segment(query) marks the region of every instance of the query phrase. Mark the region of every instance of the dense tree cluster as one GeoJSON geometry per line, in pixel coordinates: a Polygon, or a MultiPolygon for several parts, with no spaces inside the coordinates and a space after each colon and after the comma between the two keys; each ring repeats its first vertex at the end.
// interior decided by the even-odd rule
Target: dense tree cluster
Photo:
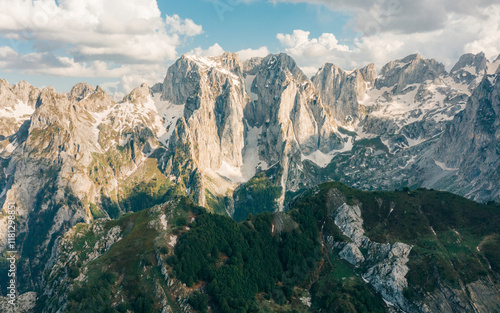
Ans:
{"type": "Polygon", "coordinates": [[[294,285],[299,285],[308,278],[309,272],[315,269],[320,257],[318,235],[312,211],[296,211],[293,217],[302,222],[297,228],[274,235],[271,233],[274,215],[267,213],[252,217],[241,223],[237,223],[228,217],[206,214],[198,216],[190,231],[181,236],[175,250],[175,255],[168,259],[178,278],[189,286],[204,281],[207,285],[207,290],[218,310],[222,312],[249,312],[256,307],[255,296],[258,291],[268,293],[279,301],[284,301],[291,298],[294,285]]]}
{"type": "Polygon", "coordinates": [[[243,185],[235,191],[234,197],[235,201],[234,206],[234,214],[233,218],[237,221],[243,221],[250,214],[256,215],[265,212],[274,212],[277,207],[276,199],[278,199],[281,193],[281,187],[277,187],[263,172],[254,177],[247,183],[243,185]]]}

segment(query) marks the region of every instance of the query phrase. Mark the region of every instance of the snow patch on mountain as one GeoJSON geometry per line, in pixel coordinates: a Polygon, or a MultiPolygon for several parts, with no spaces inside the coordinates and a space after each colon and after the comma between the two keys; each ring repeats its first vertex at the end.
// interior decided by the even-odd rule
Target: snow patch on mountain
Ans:
{"type": "Polygon", "coordinates": [[[247,133],[246,140],[245,152],[243,156],[243,165],[241,168],[241,172],[243,176],[244,181],[248,181],[256,174],[257,170],[266,170],[270,167],[265,161],[260,159],[259,152],[259,139],[262,133],[262,126],[258,127],[250,127],[247,133]]]}
{"type": "Polygon", "coordinates": [[[337,155],[341,153],[351,151],[353,147],[353,141],[349,136],[347,140],[344,144],[343,148],[339,149],[333,150],[326,154],[319,150],[315,150],[315,151],[307,155],[301,154],[301,161],[308,160],[323,168],[330,164],[333,158],[337,155]]]}
{"type": "Polygon", "coordinates": [[[258,100],[258,95],[251,91],[251,88],[256,75],[251,75],[247,74],[244,81],[245,81],[245,88],[247,93],[252,101],[254,101],[258,100]]]}
{"type": "Polygon", "coordinates": [[[18,101],[16,105],[12,107],[8,106],[6,107],[0,108],[0,117],[7,118],[12,118],[16,119],[17,122],[23,122],[28,119],[33,113],[35,111],[33,107],[30,106],[26,103],[19,100],[18,101]]]}
{"type": "Polygon", "coordinates": [[[186,55],[186,58],[194,62],[202,68],[207,71],[211,70],[215,70],[223,74],[231,77],[234,85],[239,86],[240,82],[239,77],[226,68],[224,66],[216,57],[205,57],[193,55],[186,55]]]}
{"type": "Polygon", "coordinates": [[[434,159],[435,164],[440,167],[443,171],[456,171],[459,169],[457,168],[451,168],[447,167],[445,163],[441,162],[438,161],[434,159]]]}
{"type": "Polygon", "coordinates": [[[223,177],[227,178],[233,182],[240,183],[245,181],[245,180],[241,171],[241,168],[234,167],[228,164],[227,162],[223,161],[220,168],[216,171],[216,173],[223,177]]]}
{"type": "Polygon", "coordinates": [[[161,93],[155,93],[152,98],[156,109],[159,116],[162,120],[162,129],[166,130],[159,136],[159,141],[166,145],[168,141],[171,137],[173,133],[178,119],[182,117],[184,113],[185,105],[180,105],[172,103],[168,101],[161,100],[161,93]]]}
{"type": "Polygon", "coordinates": [[[487,69],[487,74],[489,75],[493,75],[499,72],[500,68],[500,59],[498,59],[493,62],[489,63],[487,69]]]}

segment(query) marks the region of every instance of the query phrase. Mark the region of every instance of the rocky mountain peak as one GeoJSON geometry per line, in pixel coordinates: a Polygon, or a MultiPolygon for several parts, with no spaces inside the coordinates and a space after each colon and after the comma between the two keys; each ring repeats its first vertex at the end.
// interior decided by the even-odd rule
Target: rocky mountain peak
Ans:
{"type": "Polygon", "coordinates": [[[182,55],[175,63],[168,68],[167,73],[162,86],[162,99],[177,104],[184,104],[188,98],[197,93],[202,75],[201,67],[209,68],[209,65],[214,63],[205,58],[200,58],[186,55],[182,55]]]}
{"type": "Polygon", "coordinates": [[[225,52],[223,55],[214,58],[221,66],[235,73],[242,72],[243,66],[243,64],[236,53],[225,52]]]}
{"type": "Polygon", "coordinates": [[[43,88],[40,93],[38,97],[36,106],[39,107],[44,104],[52,105],[57,106],[58,104],[65,103],[67,102],[67,98],[65,94],[59,93],[51,86],[45,88],[43,88]]]}
{"type": "Polygon", "coordinates": [[[455,82],[459,83],[463,83],[469,85],[469,89],[474,89],[480,82],[481,78],[485,73],[494,74],[500,62],[496,62],[490,63],[485,56],[484,52],[479,52],[481,53],[475,54],[469,53],[462,55],[457,63],[455,64],[450,73],[455,82]]]}
{"type": "Polygon", "coordinates": [[[25,80],[13,85],[10,85],[7,80],[1,78],[0,83],[0,107],[9,105],[15,105],[19,101],[23,102],[28,103],[29,106],[34,105],[33,99],[37,100],[36,99],[40,90],[32,86],[28,83],[25,80]],[[7,97],[11,99],[10,101],[7,101],[7,97]]]}
{"type": "Polygon", "coordinates": [[[5,79],[1,79],[3,80],[0,80],[0,107],[11,107],[15,105],[17,101],[17,97],[16,96],[13,92],[12,87],[5,79]]]}
{"type": "Polygon", "coordinates": [[[436,146],[435,153],[436,159],[442,161],[449,168],[454,168],[458,170],[457,175],[463,183],[460,187],[465,192],[476,191],[475,199],[479,201],[493,197],[498,197],[499,190],[492,191],[488,190],[488,185],[498,185],[500,181],[497,171],[488,169],[498,169],[500,165],[500,156],[497,148],[500,143],[500,80],[497,75],[485,75],[477,86],[468,100],[466,108],[455,116],[452,122],[448,125],[436,146]]]}
{"type": "Polygon", "coordinates": [[[190,68],[191,67],[195,68],[199,71],[210,71],[214,69],[220,71],[224,72],[226,70],[234,74],[238,74],[242,72],[243,64],[239,59],[236,53],[225,52],[225,53],[219,56],[204,57],[195,55],[183,55],[179,61],[188,63],[190,68]]]}
{"type": "Polygon", "coordinates": [[[241,152],[244,146],[244,137],[243,110],[249,100],[245,93],[242,69],[243,65],[236,54],[227,52],[220,56],[210,57],[203,57],[191,55],[184,55],[168,69],[162,88],[162,99],[183,107],[182,114],[190,134],[189,141],[193,141],[192,147],[196,147],[192,157],[197,163],[198,168],[203,172],[210,170],[214,173],[218,171],[222,165],[237,168],[242,165],[242,157],[241,152]]]}
{"type": "Polygon", "coordinates": [[[373,86],[377,77],[376,67],[374,63],[371,63],[361,69],[360,70],[361,73],[363,77],[364,81],[369,83],[373,86]]]}
{"type": "MultiPolygon", "coordinates": [[[[17,144],[24,140],[26,132],[21,132],[18,136],[16,135],[23,125],[29,120],[31,115],[35,109],[39,93],[38,89],[23,81],[12,86],[5,80],[0,80],[0,157],[7,157],[14,149],[17,144]]],[[[25,129],[30,126],[26,125],[25,129]]]]}
{"type": "Polygon", "coordinates": [[[79,102],[90,112],[101,112],[107,109],[112,106],[115,102],[111,98],[100,86],[97,86],[94,92],[79,102]]]}
{"type": "Polygon", "coordinates": [[[485,56],[484,52],[481,52],[477,54],[468,53],[461,56],[459,60],[455,65],[450,72],[452,75],[462,69],[466,70],[472,73],[478,74],[482,74],[486,70],[488,61],[485,56]]]}
{"type": "Polygon", "coordinates": [[[364,97],[367,87],[367,83],[372,86],[376,76],[376,71],[373,63],[360,70],[356,68],[348,73],[334,64],[328,63],[324,65],[312,79],[312,81],[322,101],[329,109],[334,118],[338,121],[349,123],[360,119],[361,115],[359,111],[359,103],[364,97]]]}
{"type": "Polygon", "coordinates": [[[96,88],[86,83],[81,82],[75,85],[71,90],[68,96],[71,100],[81,101],[82,100],[90,95],[96,91],[96,88]]]}
{"type": "Polygon", "coordinates": [[[12,86],[12,90],[22,102],[26,103],[29,107],[35,108],[38,96],[40,92],[40,90],[31,85],[25,81],[20,81],[19,83],[15,84],[12,86]]]}
{"type": "Polygon", "coordinates": [[[304,82],[310,81],[309,80],[292,58],[285,54],[280,54],[276,55],[270,54],[261,61],[259,66],[254,69],[254,75],[251,75],[251,80],[248,85],[252,87],[246,91],[259,96],[255,100],[253,106],[249,106],[245,113],[250,126],[258,126],[267,123],[276,118],[282,102],[281,98],[285,90],[290,90],[286,97],[291,97],[287,106],[292,106],[294,101],[293,99],[300,88],[302,88],[304,82]]]}
{"type": "Polygon", "coordinates": [[[131,92],[126,96],[124,97],[123,101],[126,101],[134,103],[135,102],[139,102],[144,103],[148,101],[148,97],[151,93],[150,89],[146,83],[142,83],[141,85],[137,87],[131,92]]]}
{"type": "Polygon", "coordinates": [[[408,56],[400,60],[402,61],[399,62],[404,63],[408,63],[416,61],[423,60],[423,56],[419,53],[415,53],[415,54],[408,55],[408,56]]]}
{"type": "Polygon", "coordinates": [[[345,71],[336,65],[332,63],[327,63],[321,67],[318,71],[318,72],[312,79],[314,82],[315,77],[319,75],[329,75],[330,73],[334,76],[336,76],[341,75],[346,73],[345,71]]]}
{"type": "Polygon", "coordinates": [[[384,87],[395,87],[394,93],[398,94],[401,93],[408,85],[418,83],[423,83],[428,80],[434,81],[433,80],[439,77],[447,74],[443,64],[433,59],[424,59],[419,53],[408,56],[402,59],[390,62],[383,66],[381,70],[380,75],[375,82],[375,86],[378,90],[384,87]]]}
{"type": "Polygon", "coordinates": [[[71,101],[79,102],[79,106],[83,106],[87,110],[90,112],[101,112],[106,109],[110,107],[114,102],[104,90],[99,86],[95,87],[90,85],[86,83],[77,83],[72,89],[68,95],[68,99],[71,101]]]}
{"type": "Polygon", "coordinates": [[[278,73],[283,72],[289,71],[296,80],[302,81],[307,80],[307,77],[296,63],[295,60],[285,53],[281,53],[276,55],[271,54],[264,58],[261,63],[261,71],[274,72],[278,73]]]}

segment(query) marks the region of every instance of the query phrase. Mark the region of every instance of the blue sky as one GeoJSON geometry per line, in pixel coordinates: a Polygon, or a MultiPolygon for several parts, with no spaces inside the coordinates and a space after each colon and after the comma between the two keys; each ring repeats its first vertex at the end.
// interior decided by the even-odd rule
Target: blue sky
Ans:
{"type": "Polygon", "coordinates": [[[325,62],[332,62],[347,70],[374,62],[378,69],[389,61],[417,52],[444,63],[449,70],[462,53],[484,51],[489,58],[495,58],[500,52],[500,4],[495,0],[418,0],[351,0],[184,0],[180,1],[144,0],[36,0],[0,0],[0,78],[5,78],[12,84],[24,79],[38,87],[53,85],[58,91],[67,92],[76,83],[82,81],[101,86],[116,96],[121,96],[143,82],[151,84],[162,80],[169,65],[184,53],[208,56],[228,51],[238,53],[241,59],[281,52],[291,55],[307,75],[313,75],[325,62]]]}
{"type": "Polygon", "coordinates": [[[237,4],[231,5],[231,1],[217,1],[188,0],[184,1],[160,1],[159,6],[162,12],[175,12],[180,16],[189,18],[203,25],[204,34],[188,43],[188,49],[197,46],[208,47],[218,42],[225,49],[232,51],[237,51],[250,48],[256,49],[262,46],[267,46],[272,51],[280,51],[280,46],[275,34],[282,33],[291,33],[296,29],[302,29],[310,31],[312,36],[316,37],[326,32],[334,33],[338,37],[348,41],[355,37],[351,28],[345,26],[351,17],[344,13],[326,10],[324,6],[305,3],[282,3],[274,4],[262,1],[246,4],[241,1],[237,4]]]}

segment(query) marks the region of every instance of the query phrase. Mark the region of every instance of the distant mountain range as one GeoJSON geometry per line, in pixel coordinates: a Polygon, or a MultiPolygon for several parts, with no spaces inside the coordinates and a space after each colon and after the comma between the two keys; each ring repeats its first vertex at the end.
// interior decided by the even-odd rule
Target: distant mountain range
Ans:
{"type": "MultiPolygon", "coordinates": [[[[448,74],[442,63],[415,54],[388,63],[378,72],[373,64],[348,72],[332,64],[325,64],[310,80],[290,56],[282,54],[240,61],[236,54],[226,53],[217,57],[183,56],[170,67],[163,82],[150,87],[144,84],[131,91],[121,102],[115,102],[101,89],[81,82],[65,95],[50,88],[38,89],[24,82],[13,85],[0,79],[0,200],[5,211],[9,202],[17,205],[19,289],[21,293],[35,291],[46,300],[56,295],[65,309],[68,295],[46,289],[56,285],[50,277],[53,266],[66,262],[69,255],[61,250],[67,237],[78,233],[81,222],[96,227],[104,220],[122,220],[125,213],[142,211],[184,197],[213,213],[232,216],[237,222],[264,212],[281,212],[296,207],[298,200],[321,183],[335,181],[363,190],[394,190],[423,188],[447,191],[482,203],[500,201],[500,56],[492,63],[482,54],[464,54],[448,74]]],[[[368,279],[375,291],[400,310],[424,310],[402,294],[404,288],[385,296],[388,291],[368,279]]],[[[338,241],[350,244],[348,262],[360,267],[370,243],[352,238],[338,241]]],[[[96,258],[126,235],[123,226],[104,248],[95,243],[96,258]]],[[[6,249],[8,216],[4,213],[0,218],[0,249],[6,249]]],[[[393,237],[376,237],[381,244],[399,239],[407,245],[416,245],[400,234],[393,237]]],[[[58,305],[43,307],[40,312],[57,312],[58,305]]],[[[402,245],[398,253],[405,259],[410,248],[402,245]]],[[[5,293],[7,277],[0,277],[1,292],[5,293]]],[[[340,251],[348,252],[341,242],[331,247],[340,251]]],[[[424,287],[413,290],[422,300],[424,287]]],[[[487,272],[485,277],[498,280],[497,274],[487,272]]],[[[465,293],[467,283],[460,280],[460,289],[465,293]]],[[[479,220],[462,227],[479,227],[479,220]]],[[[453,306],[451,311],[469,310],[465,304],[460,310],[453,306]]],[[[87,256],[79,268],[94,258],[87,256]]],[[[336,225],[349,237],[342,225],[336,225]]]]}

